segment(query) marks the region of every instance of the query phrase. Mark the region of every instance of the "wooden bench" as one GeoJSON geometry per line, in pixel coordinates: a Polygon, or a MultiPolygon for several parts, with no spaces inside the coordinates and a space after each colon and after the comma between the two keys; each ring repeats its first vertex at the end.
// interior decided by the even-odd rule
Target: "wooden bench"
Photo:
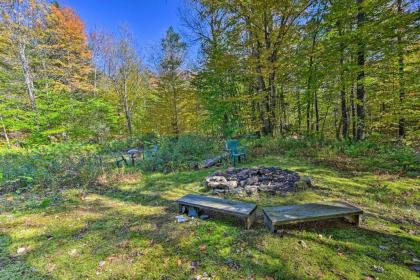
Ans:
{"type": "Polygon", "coordinates": [[[198,214],[198,210],[215,212],[219,212],[225,214],[234,216],[244,220],[246,229],[250,228],[255,220],[256,204],[217,198],[191,194],[189,194],[177,200],[179,207],[179,211],[182,213],[190,207],[196,208],[198,214]]]}
{"type": "Polygon", "coordinates": [[[281,225],[297,223],[303,222],[314,221],[336,218],[344,218],[348,221],[357,225],[360,223],[360,217],[363,213],[362,210],[347,203],[343,202],[328,202],[324,203],[312,203],[300,205],[277,206],[273,207],[267,207],[263,208],[264,222],[271,232],[275,232],[281,225]]]}

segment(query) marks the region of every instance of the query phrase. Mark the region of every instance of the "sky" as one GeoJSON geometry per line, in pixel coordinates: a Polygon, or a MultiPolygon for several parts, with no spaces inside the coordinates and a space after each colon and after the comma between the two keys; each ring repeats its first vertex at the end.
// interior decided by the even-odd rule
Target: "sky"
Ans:
{"type": "Polygon", "coordinates": [[[128,25],[134,36],[140,52],[144,54],[148,49],[152,49],[159,45],[161,39],[164,35],[169,26],[173,26],[177,32],[181,31],[182,25],[178,10],[183,5],[183,0],[89,0],[59,0],[60,6],[71,7],[76,11],[85,23],[88,32],[96,28],[105,30],[111,32],[118,32],[118,26],[123,23],[128,25]]]}

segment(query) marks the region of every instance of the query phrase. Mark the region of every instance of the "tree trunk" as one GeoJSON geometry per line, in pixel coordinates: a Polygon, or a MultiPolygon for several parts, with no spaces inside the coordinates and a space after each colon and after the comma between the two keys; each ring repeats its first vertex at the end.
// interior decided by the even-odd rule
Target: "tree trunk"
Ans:
{"type": "Polygon", "coordinates": [[[130,136],[132,135],[132,129],[131,114],[130,109],[128,105],[127,86],[127,80],[128,79],[124,78],[123,98],[123,103],[125,116],[127,124],[127,128],[130,136]]]}
{"type": "Polygon", "coordinates": [[[94,69],[94,87],[93,91],[95,97],[97,93],[97,67],[95,64],[94,69]]]}
{"type": "Polygon", "coordinates": [[[36,108],[35,99],[35,93],[31,71],[28,59],[26,55],[24,43],[20,42],[18,42],[18,46],[19,56],[22,67],[23,72],[25,81],[25,85],[26,85],[29,98],[32,109],[33,110],[37,109],[36,108]]]}
{"type": "Polygon", "coordinates": [[[298,89],[297,94],[297,101],[298,109],[297,107],[298,111],[298,132],[300,135],[301,129],[302,117],[301,100],[300,96],[300,92],[298,89]]]}
{"type": "Polygon", "coordinates": [[[314,95],[314,99],[315,115],[315,124],[316,132],[319,132],[319,116],[318,99],[317,91],[315,88],[314,95]]]}
{"type": "Polygon", "coordinates": [[[311,113],[312,93],[311,95],[312,89],[312,84],[313,76],[312,78],[313,72],[313,58],[316,40],[316,32],[314,32],[312,38],[311,51],[309,59],[309,70],[307,84],[307,96],[306,117],[306,130],[308,134],[310,133],[311,129],[311,119],[310,115],[311,113]]]}
{"type": "Polygon", "coordinates": [[[309,70],[307,83],[306,98],[306,133],[309,134],[310,132],[310,113],[311,97],[311,93],[312,75],[312,69],[313,59],[311,54],[309,64],[309,70]]]}
{"type": "MultiPolygon", "coordinates": [[[[397,31],[397,41],[398,57],[399,79],[399,132],[398,134],[400,138],[404,138],[406,132],[405,131],[404,105],[404,98],[405,94],[404,83],[404,61],[403,57],[402,34],[402,30],[399,28],[397,31]]],[[[402,0],[398,0],[397,3],[398,7],[397,8],[399,17],[402,13],[402,0]]]]}
{"type": "MultiPolygon", "coordinates": [[[[275,82],[275,70],[270,70],[268,74],[268,87],[266,95],[266,119],[267,117],[266,124],[266,135],[273,135],[273,131],[275,116],[275,101],[276,97],[275,82]]],[[[271,37],[271,33],[272,17],[270,12],[265,9],[263,14],[264,28],[264,46],[266,51],[272,51],[267,61],[269,68],[273,69],[273,63],[275,62],[276,58],[275,50],[271,50],[272,46],[271,37]]]]}
{"type": "Polygon", "coordinates": [[[356,122],[357,124],[356,110],[354,100],[355,95],[355,91],[354,84],[352,86],[350,100],[351,106],[351,110],[352,128],[352,138],[355,139],[356,137],[356,122]]]}
{"type": "MultiPolygon", "coordinates": [[[[310,90],[308,89],[307,92],[307,96],[306,113],[306,133],[309,134],[310,132],[310,109],[311,101],[310,90]]],[[[310,82],[308,80],[308,87],[309,89],[309,86],[310,82]]]]}
{"type": "Polygon", "coordinates": [[[0,114],[0,120],[2,124],[2,128],[3,132],[8,148],[10,148],[11,147],[9,138],[7,132],[4,122],[3,118],[0,114]]]}
{"type": "Polygon", "coordinates": [[[177,99],[177,94],[176,89],[174,85],[172,85],[173,101],[174,118],[173,123],[173,129],[176,136],[180,135],[179,134],[179,123],[178,116],[177,99]]]}
{"type": "Polygon", "coordinates": [[[338,112],[337,106],[335,106],[333,113],[334,117],[334,121],[335,135],[336,139],[339,139],[340,132],[340,128],[339,125],[340,127],[339,121],[337,116],[337,112],[338,112]]]}
{"type": "MultiPolygon", "coordinates": [[[[276,96],[275,77],[275,73],[274,71],[269,74],[269,85],[270,91],[269,106],[269,110],[268,114],[269,118],[269,134],[272,135],[273,133],[276,121],[276,112],[275,112],[277,100],[276,96]]],[[[275,61],[269,61],[272,63],[275,61]]]]}
{"type": "Polygon", "coordinates": [[[342,37],[343,33],[341,23],[339,20],[338,25],[339,30],[340,50],[340,94],[341,104],[342,126],[342,135],[344,139],[348,139],[349,135],[349,124],[347,108],[346,99],[345,85],[344,72],[344,45],[342,41],[342,37]]]}
{"type": "Polygon", "coordinates": [[[357,0],[358,8],[357,21],[357,25],[359,32],[358,44],[357,63],[359,67],[357,77],[357,99],[356,110],[357,114],[356,135],[356,140],[363,140],[365,137],[365,93],[364,80],[365,74],[364,70],[365,60],[365,45],[363,35],[361,35],[362,31],[361,29],[364,23],[365,19],[365,15],[363,11],[363,0],[357,0]]]}
{"type": "Polygon", "coordinates": [[[284,96],[284,86],[282,82],[280,89],[280,103],[279,101],[280,108],[279,112],[280,126],[280,132],[282,136],[284,134],[284,130],[286,126],[287,123],[286,118],[286,112],[284,96]]]}

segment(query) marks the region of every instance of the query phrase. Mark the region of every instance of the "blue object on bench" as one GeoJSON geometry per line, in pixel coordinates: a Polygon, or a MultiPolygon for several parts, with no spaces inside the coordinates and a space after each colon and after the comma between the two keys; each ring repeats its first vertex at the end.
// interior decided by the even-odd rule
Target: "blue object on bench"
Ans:
{"type": "Polygon", "coordinates": [[[236,167],[237,162],[244,160],[246,160],[247,155],[246,152],[245,148],[241,146],[239,141],[237,140],[227,140],[226,143],[226,150],[228,151],[230,160],[232,161],[234,167],[235,165],[236,167]]]}
{"type": "Polygon", "coordinates": [[[158,145],[154,145],[150,148],[144,149],[144,158],[146,159],[150,159],[154,157],[157,153],[159,151],[159,147],[158,145]]]}

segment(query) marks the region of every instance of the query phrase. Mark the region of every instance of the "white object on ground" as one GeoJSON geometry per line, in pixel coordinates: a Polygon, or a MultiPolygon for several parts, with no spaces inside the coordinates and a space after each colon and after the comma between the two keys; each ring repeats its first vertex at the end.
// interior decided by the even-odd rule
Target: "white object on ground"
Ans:
{"type": "Polygon", "coordinates": [[[185,217],[181,215],[179,215],[175,217],[178,223],[179,222],[180,223],[188,221],[189,220],[185,217]]]}

